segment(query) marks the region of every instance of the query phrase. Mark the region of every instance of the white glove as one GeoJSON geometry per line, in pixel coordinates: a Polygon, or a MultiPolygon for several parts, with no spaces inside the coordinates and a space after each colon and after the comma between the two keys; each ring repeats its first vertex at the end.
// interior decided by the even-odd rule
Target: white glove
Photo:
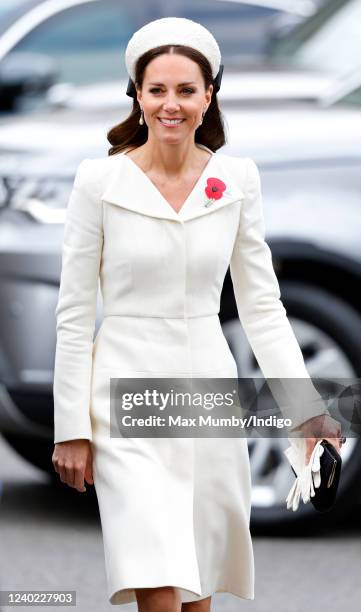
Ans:
{"type": "Polygon", "coordinates": [[[313,450],[308,464],[305,463],[306,449],[306,443],[304,437],[300,438],[289,438],[291,445],[283,451],[295,471],[297,476],[290,490],[286,499],[288,509],[292,508],[293,512],[298,509],[300,498],[306,503],[315,495],[315,488],[319,487],[321,482],[320,467],[320,458],[324,451],[321,439],[317,442],[313,450]]]}

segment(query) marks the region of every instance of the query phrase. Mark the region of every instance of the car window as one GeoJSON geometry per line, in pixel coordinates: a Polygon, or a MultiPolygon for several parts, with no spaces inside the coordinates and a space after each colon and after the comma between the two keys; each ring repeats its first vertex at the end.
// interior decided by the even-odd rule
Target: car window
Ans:
{"type": "Polygon", "coordinates": [[[139,27],[137,15],[137,11],[132,9],[132,2],[108,1],[98,2],[87,2],[67,8],[51,16],[33,29],[13,48],[12,52],[27,52],[43,54],[50,56],[54,59],[58,70],[58,81],[65,82],[83,84],[94,81],[99,82],[124,77],[125,70],[123,57],[126,45],[133,31],[139,27]]]}
{"type": "Polygon", "coordinates": [[[296,35],[293,39],[280,41],[279,45],[275,46],[274,56],[277,61],[283,61],[302,68],[311,69],[316,69],[340,75],[360,66],[361,48],[361,37],[360,33],[361,15],[361,0],[350,0],[342,2],[329,2],[330,9],[326,6],[324,10],[320,12],[319,17],[312,18],[309,23],[305,23],[300,26],[300,35],[296,35]]]}
{"type": "MultiPolygon", "coordinates": [[[[228,69],[233,64],[238,65],[247,58],[252,61],[253,57],[263,53],[267,38],[274,21],[282,11],[278,11],[273,7],[251,4],[226,1],[212,0],[205,2],[190,0],[184,0],[177,4],[177,16],[188,18],[200,23],[210,30],[215,36],[222,51],[222,56],[228,69]]],[[[163,16],[167,16],[166,10],[163,16]]]]}
{"type": "Polygon", "coordinates": [[[222,58],[229,71],[234,64],[236,68],[248,58],[256,57],[263,52],[268,32],[280,12],[271,7],[224,0],[174,0],[166,4],[159,0],[97,0],[82,3],[62,10],[51,16],[37,26],[12,48],[12,52],[28,52],[48,55],[54,60],[58,70],[57,81],[81,84],[119,79],[127,77],[124,61],[124,53],[127,42],[135,30],[151,20],[172,15],[189,18],[201,23],[213,32],[219,43],[222,50],[222,58]]]}
{"type": "Polygon", "coordinates": [[[26,7],[26,5],[30,5],[34,4],[34,0],[1,0],[0,7],[0,18],[5,15],[8,14],[12,13],[14,11],[18,11],[22,7],[26,7]]]}
{"type": "Polygon", "coordinates": [[[361,16],[361,4],[360,0],[354,0],[347,4],[336,14],[313,36],[300,47],[295,56],[296,62],[300,65],[310,67],[315,66],[319,68],[340,73],[348,71],[351,67],[360,64],[361,48],[361,36],[360,32],[361,16]]]}
{"type": "Polygon", "coordinates": [[[11,25],[31,8],[39,4],[39,0],[0,0],[0,33],[5,32],[7,28],[11,25]]]}

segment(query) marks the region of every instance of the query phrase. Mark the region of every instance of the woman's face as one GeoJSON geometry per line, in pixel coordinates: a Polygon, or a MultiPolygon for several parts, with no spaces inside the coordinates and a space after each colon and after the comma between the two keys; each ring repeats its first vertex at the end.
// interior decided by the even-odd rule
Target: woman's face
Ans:
{"type": "Polygon", "coordinates": [[[137,97],[144,114],[144,120],[148,127],[149,135],[162,142],[168,142],[175,143],[183,141],[190,137],[194,141],[194,133],[201,122],[203,112],[206,112],[211,100],[213,84],[205,91],[203,78],[199,65],[189,58],[176,54],[162,54],[147,64],[144,76],[142,89],[137,89],[137,97]],[[182,121],[173,125],[165,124],[167,119],[181,119],[182,121]]]}

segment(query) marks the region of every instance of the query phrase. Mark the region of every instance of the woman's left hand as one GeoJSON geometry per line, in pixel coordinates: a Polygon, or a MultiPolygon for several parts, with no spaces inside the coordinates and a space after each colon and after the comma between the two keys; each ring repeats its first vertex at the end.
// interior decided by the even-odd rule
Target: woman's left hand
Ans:
{"type": "Polygon", "coordinates": [[[297,429],[302,431],[305,439],[306,447],[306,455],[305,460],[307,465],[311,457],[312,452],[317,442],[323,439],[329,441],[339,453],[341,449],[341,444],[340,440],[341,434],[341,423],[330,416],[326,414],[327,415],[320,415],[309,419],[300,425],[297,429]]]}

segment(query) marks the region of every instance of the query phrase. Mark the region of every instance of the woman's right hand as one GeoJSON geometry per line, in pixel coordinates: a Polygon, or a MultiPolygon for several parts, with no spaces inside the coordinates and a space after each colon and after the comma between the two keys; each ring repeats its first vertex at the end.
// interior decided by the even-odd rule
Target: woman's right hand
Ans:
{"type": "Polygon", "coordinates": [[[60,476],[60,480],[71,487],[75,488],[80,492],[85,492],[86,488],[84,482],[84,478],[88,484],[93,484],[92,461],[92,450],[90,441],[87,439],[75,439],[73,440],[56,443],[52,457],[52,461],[55,470],[60,476]]]}
{"type": "Polygon", "coordinates": [[[341,452],[341,445],[340,441],[341,433],[341,423],[327,414],[326,414],[313,417],[300,425],[297,429],[302,431],[305,439],[306,447],[306,454],[305,461],[307,465],[310,460],[313,450],[319,440],[326,440],[334,446],[339,453],[341,452]]]}

